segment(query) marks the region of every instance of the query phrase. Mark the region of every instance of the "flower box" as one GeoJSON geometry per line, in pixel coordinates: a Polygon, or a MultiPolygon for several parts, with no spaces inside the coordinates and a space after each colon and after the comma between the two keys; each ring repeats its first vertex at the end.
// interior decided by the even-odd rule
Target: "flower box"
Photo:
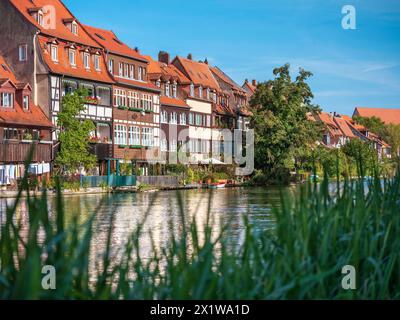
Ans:
{"type": "Polygon", "coordinates": [[[129,147],[131,148],[129,149],[142,149],[142,146],[135,145],[133,145],[129,147]]]}
{"type": "Polygon", "coordinates": [[[144,110],[144,112],[149,114],[154,112],[151,110],[144,110]]]}
{"type": "Polygon", "coordinates": [[[118,109],[121,110],[127,110],[128,108],[124,106],[119,106],[118,109]]]}
{"type": "Polygon", "coordinates": [[[124,149],[128,146],[124,145],[119,145],[120,150],[121,149],[124,149]]]}
{"type": "Polygon", "coordinates": [[[140,108],[129,108],[129,111],[137,112],[141,112],[144,110],[140,108]]]}

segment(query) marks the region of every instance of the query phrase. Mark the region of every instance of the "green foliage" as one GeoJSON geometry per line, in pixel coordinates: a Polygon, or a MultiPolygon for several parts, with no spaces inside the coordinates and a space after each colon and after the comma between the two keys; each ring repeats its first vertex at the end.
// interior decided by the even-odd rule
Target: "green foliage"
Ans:
{"type": "MultiPolygon", "coordinates": [[[[170,225],[179,224],[178,235],[172,233],[163,250],[153,248],[151,256],[143,261],[140,256],[145,219],[139,223],[122,250],[122,258],[112,257],[112,237],[115,214],[111,214],[106,243],[101,262],[94,268],[90,267],[90,259],[93,255],[94,244],[93,221],[99,210],[95,210],[92,217],[84,224],[80,226],[76,215],[70,224],[66,225],[63,199],[57,182],[57,208],[50,215],[46,193],[40,197],[27,198],[29,219],[17,219],[18,206],[21,201],[22,188],[15,204],[7,208],[4,220],[0,226],[0,299],[159,299],[163,300],[178,299],[225,299],[229,300],[278,299],[400,299],[400,216],[398,210],[400,199],[400,175],[392,179],[382,181],[377,177],[366,186],[362,179],[351,182],[346,180],[339,190],[332,190],[326,179],[320,186],[305,185],[295,197],[281,195],[281,206],[274,209],[274,228],[257,232],[244,214],[243,221],[245,229],[243,241],[233,243],[228,235],[229,225],[225,226],[215,235],[208,221],[200,230],[195,219],[187,222],[182,199],[178,192],[179,209],[178,216],[170,225]],[[41,268],[45,265],[53,265],[58,273],[56,290],[43,290],[41,268]],[[341,272],[344,265],[353,265],[357,273],[357,290],[345,291],[341,286],[343,276],[341,272]]],[[[23,184],[27,189],[27,176],[23,184]]],[[[213,205],[210,197],[209,209],[213,205]]]]}
{"type": "Polygon", "coordinates": [[[271,179],[286,180],[290,176],[289,172],[295,168],[297,157],[301,157],[305,149],[309,148],[322,137],[322,126],[317,122],[307,120],[307,112],[315,113],[319,111],[319,107],[311,104],[313,96],[307,81],[312,74],[301,68],[294,82],[289,73],[289,64],[274,70],[275,79],[260,84],[251,102],[251,110],[253,114],[251,123],[255,131],[255,168],[262,170],[267,180],[271,179]]]}
{"type": "Polygon", "coordinates": [[[181,164],[168,164],[166,167],[166,169],[169,174],[173,174],[180,175],[185,174],[187,171],[187,167],[185,165],[181,164]]]}
{"type": "Polygon", "coordinates": [[[357,171],[361,176],[368,175],[373,175],[374,171],[378,166],[378,156],[371,143],[364,142],[359,139],[353,139],[343,146],[342,149],[343,153],[347,156],[351,164],[356,165],[357,171]]]}
{"type": "Polygon", "coordinates": [[[61,168],[61,172],[70,174],[75,172],[82,166],[87,169],[90,169],[94,167],[96,163],[96,156],[89,153],[90,132],[94,131],[95,127],[92,121],[88,120],[83,121],[77,118],[80,112],[84,110],[85,97],[87,96],[87,91],[81,89],[67,95],[63,98],[62,109],[58,115],[58,121],[57,123],[60,128],[59,140],[60,142],[60,151],[57,156],[55,163],[61,168]]]}

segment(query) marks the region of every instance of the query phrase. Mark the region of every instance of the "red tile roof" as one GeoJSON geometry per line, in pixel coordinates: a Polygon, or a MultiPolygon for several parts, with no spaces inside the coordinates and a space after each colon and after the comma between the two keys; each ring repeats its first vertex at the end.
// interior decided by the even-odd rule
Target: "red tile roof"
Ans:
{"type": "Polygon", "coordinates": [[[236,90],[244,94],[247,92],[234,81],[225,73],[220,69],[217,67],[215,66],[210,68],[213,73],[214,74],[223,81],[229,85],[230,85],[233,90],[236,90]]]}
{"type": "Polygon", "coordinates": [[[252,83],[250,83],[250,82],[246,80],[243,86],[243,87],[247,92],[246,87],[248,90],[248,92],[249,90],[252,96],[256,91],[257,89],[257,87],[252,85],[252,83]]]}
{"type": "MultiPolygon", "coordinates": [[[[41,128],[50,128],[53,126],[39,107],[34,104],[30,98],[30,103],[29,110],[24,110],[19,104],[15,98],[14,100],[14,108],[0,108],[0,124],[5,125],[10,125],[25,126],[41,128]]],[[[11,82],[18,90],[22,90],[26,88],[30,91],[30,86],[27,84],[17,82],[16,78],[2,56],[0,56],[0,78],[11,82]]],[[[3,82],[0,86],[4,84],[3,82]]]]}
{"type": "Polygon", "coordinates": [[[118,38],[113,31],[106,30],[86,25],[84,25],[85,30],[90,34],[92,38],[104,48],[111,53],[124,56],[130,58],[146,62],[148,61],[145,57],[135,50],[134,50],[120,40],[118,38]]]}
{"type": "Polygon", "coordinates": [[[177,68],[172,64],[167,65],[167,64],[157,61],[153,60],[150,56],[145,56],[145,57],[149,62],[147,72],[151,77],[154,76],[158,79],[159,77],[163,77],[167,78],[170,77],[172,81],[173,80],[177,81],[183,84],[189,84],[190,80],[177,68]]]}
{"type": "Polygon", "coordinates": [[[342,135],[342,131],[339,129],[338,125],[334,122],[333,117],[331,114],[324,112],[322,112],[318,114],[319,119],[325,124],[329,132],[334,136],[340,136],[342,135]]]}
{"type": "Polygon", "coordinates": [[[171,98],[164,96],[163,95],[160,99],[160,101],[162,105],[171,106],[186,108],[190,108],[184,101],[179,99],[171,98]]]}
{"type": "Polygon", "coordinates": [[[12,71],[6,62],[4,58],[0,55],[0,79],[5,80],[9,79],[12,83],[13,82],[15,86],[17,83],[17,81],[12,71]]]}
{"type": "Polygon", "coordinates": [[[173,65],[176,60],[181,64],[184,69],[186,75],[194,85],[200,86],[200,85],[204,88],[210,88],[220,92],[220,88],[211,71],[209,65],[205,63],[199,62],[177,56],[172,63],[173,65]]]}
{"type": "Polygon", "coordinates": [[[337,125],[342,132],[344,136],[350,138],[354,138],[356,137],[350,127],[347,121],[343,118],[338,117],[334,117],[334,120],[337,125]]]}
{"type": "Polygon", "coordinates": [[[100,47],[84,30],[79,22],[63,3],[59,0],[9,0],[22,14],[27,20],[41,31],[41,33],[47,35],[61,39],[94,47],[100,47]],[[54,17],[54,26],[55,28],[39,25],[29,12],[33,8],[40,9],[41,7],[45,15],[45,21],[54,17]],[[75,21],[78,25],[78,34],[74,35],[67,27],[65,24],[66,21],[75,21]]]}
{"type": "Polygon", "coordinates": [[[354,114],[355,116],[359,116],[367,118],[376,117],[381,119],[384,123],[389,124],[400,124],[400,108],[396,109],[378,108],[369,108],[357,107],[355,110],[354,114]]]}
{"type": "Polygon", "coordinates": [[[57,74],[86,79],[98,82],[110,83],[114,82],[108,72],[103,56],[100,53],[100,71],[95,70],[94,63],[92,60],[90,70],[85,69],[81,52],[85,47],[80,46],[76,46],[76,67],[71,67],[68,55],[68,44],[63,42],[59,42],[58,47],[58,62],[52,61],[50,47],[48,43],[52,39],[42,36],[38,37],[43,58],[50,71],[57,74]]]}

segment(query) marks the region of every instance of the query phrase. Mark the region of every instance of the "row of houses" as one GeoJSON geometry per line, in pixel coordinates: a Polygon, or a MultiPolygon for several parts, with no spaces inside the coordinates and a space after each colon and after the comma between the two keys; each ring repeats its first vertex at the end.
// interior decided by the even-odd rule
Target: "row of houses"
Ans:
{"type": "MultiPolygon", "coordinates": [[[[92,120],[97,128],[91,135],[91,149],[99,160],[96,174],[103,175],[116,168],[120,162],[131,162],[145,174],[159,174],[164,164],[183,150],[194,164],[209,160],[212,155],[222,155],[225,148],[231,144],[223,133],[227,130],[247,130],[249,119],[248,102],[256,84],[246,82],[243,87],[237,84],[218,67],[209,65],[207,60],[195,61],[192,56],[171,58],[167,52],[161,51],[156,59],[141,53],[138,48],[131,48],[121,41],[114,32],[82,24],[60,0],[6,0],[0,2],[0,153],[0,161],[3,172],[1,183],[18,178],[23,171],[23,164],[33,140],[37,145],[32,167],[27,169],[40,174],[47,173],[59,150],[57,121],[64,96],[80,88],[87,89],[85,108],[78,118],[92,120]],[[16,175],[14,167],[21,168],[16,175]]],[[[224,162],[222,157],[216,161],[224,162]]]]}
{"type": "MultiPolygon", "coordinates": [[[[353,139],[359,139],[367,143],[371,143],[377,152],[379,159],[387,158],[391,158],[392,152],[391,146],[376,134],[372,132],[367,128],[355,122],[352,118],[347,115],[343,115],[332,113],[321,112],[317,115],[309,115],[310,120],[315,121],[321,121],[324,125],[325,130],[323,134],[323,139],[318,143],[320,143],[328,148],[340,148],[353,139]]],[[[363,115],[363,117],[380,117],[379,113],[374,115],[363,115]]],[[[360,116],[357,107],[354,116],[360,116]]],[[[363,110],[371,110],[367,108],[363,108],[363,110]]],[[[379,112],[385,112],[382,108],[379,112]]]]}

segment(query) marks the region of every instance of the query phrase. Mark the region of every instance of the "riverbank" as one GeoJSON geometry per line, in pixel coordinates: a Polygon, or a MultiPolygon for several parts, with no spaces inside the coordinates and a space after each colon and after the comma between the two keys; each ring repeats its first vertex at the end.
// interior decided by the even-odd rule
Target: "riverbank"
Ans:
{"type": "MultiPolygon", "coordinates": [[[[161,187],[153,186],[147,186],[110,188],[103,188],[99,187],[93,188],[87,188],[79,190],[70,190],[66,189],[62,190],[63,196],[80,196],[101,194],[118,193],[147,193],[163,191],[185,190],[202,189],[208,189],[210,185],[204,184],[190,184],[192,185],[180,186],[165,186],[161,187]]],[[[19,191],[14,191],[0,190],[0,199],[14,199],[18,197],[19,191]]],[[[44,191],[30,191],[29,196],[33,197],[35,196],[38,197],[42,196],[44,191]]],[[[52,190],[47,190],[47,195],[51,197],[55,197],[57,195],[56,191],[52,190]]],[[[225,186],[225,188],[242,187],[244,186],[241,184],[229,184],[225,186]]],[[[20,197],[24,198],[28,197],[28,193],[27,191],[23,191],[20,197]]]]}

